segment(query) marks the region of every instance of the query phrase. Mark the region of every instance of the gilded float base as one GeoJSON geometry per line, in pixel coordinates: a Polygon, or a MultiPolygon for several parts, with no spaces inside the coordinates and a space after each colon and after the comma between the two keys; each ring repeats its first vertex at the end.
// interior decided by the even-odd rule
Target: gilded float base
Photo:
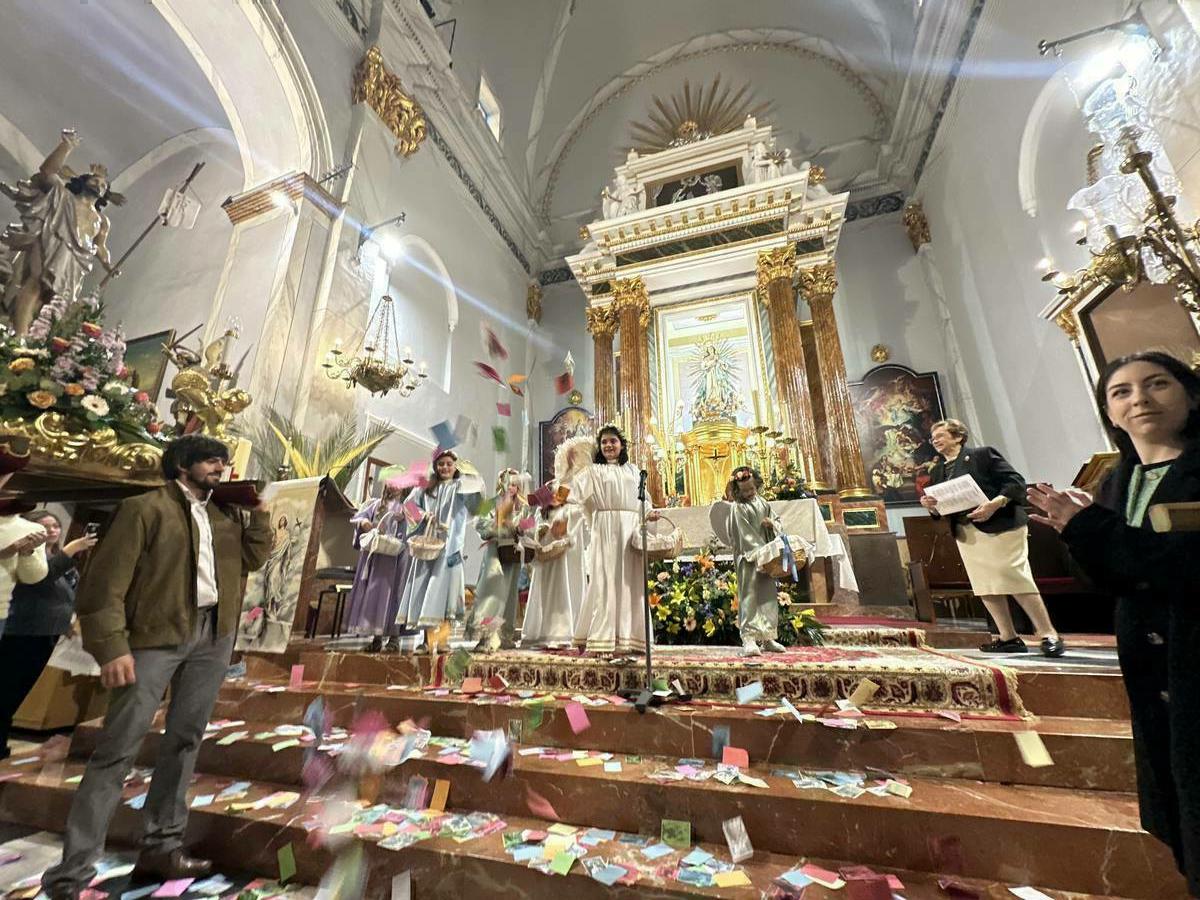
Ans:
{"type": "Polygon", "coordinates": [[[74,431],[67,427],[64,417],[57,413],[47,412],[30,421],[23,419],[0,421],[0,433],[29,438],[32,456],[29,471],[39,474],[65,478],[102,481],[118,481],[151,485],[162,483],[161,461],[162,448],[147,443],[121,443],[112,428],[102,428],[91,431],[74,431]]]}

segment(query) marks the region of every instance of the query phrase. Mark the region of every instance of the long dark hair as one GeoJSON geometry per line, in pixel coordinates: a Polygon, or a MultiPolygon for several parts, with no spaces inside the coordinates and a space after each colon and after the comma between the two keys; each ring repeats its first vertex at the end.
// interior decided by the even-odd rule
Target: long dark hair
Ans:
{"type": "Polygon", "coordinates": [[[1190,443],[1200,438],[1200,376],[1176,357],[1161,351],[1140,351],[1117,358],[1108,363],[1101,373],[1095,388],[1095,400],[1105,429],[1110,439],[1118,449],[1122,459],[1138,458],[1128,433],[1114,426],[1107,412],[1107,389],[1112,378],[1120,368],[1135,362],[1146,362],[1163,368],[1182,385],[1192,405],[1182,432],[1184,439],[1190,443]]]}
{"type": "Polygon", "coordinates": [[[437,484],[442,483],[437,471],[437,464],[440,459],[444,457],[450,457],[455,461],[456,465],[453,475],[448,481],[461,478],[461,471],[457,466],[458,456],[451,450],[447,449],[440,452],[432,458],[429,479],[432,483],[437,484]]]}
{"type": "Polygon", "coordinates": [[[23,518],[28,521],[40,524],[43,519],[49,518],[55,521],[60,531],[58,542],[53,547],[48,548],[55,551],[61,543],[63,526],[62,521],[58,515],[45,508],[38,508],[23,515],[23,518]]]}
{"type": "Polygon", "coordinates": [[[594,455],[593,462],[599,464],[604,464],[608,462],[604,456],[600,448],[600,441],[606,434],[615,436],[620,440],[621,450],[618,459],[618,463],[623,465],[629,462],[629,458],[627,441],[625,437],[617,427],[609,425],[601,428],[596,437],[596,451],[594,455]]]}

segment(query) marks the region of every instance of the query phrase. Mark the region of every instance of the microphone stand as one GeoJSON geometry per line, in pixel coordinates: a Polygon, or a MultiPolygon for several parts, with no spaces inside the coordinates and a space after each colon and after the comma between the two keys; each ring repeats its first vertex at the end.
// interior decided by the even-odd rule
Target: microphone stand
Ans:
{"type": "Polygon", "coordinates": [[[641,469],[640,474],[638,498],[640,502],[642,547],[642,577],[643,607],[645,631],[645,677],[643,689],[626,689],[618,691],[618,695],[634,701],[635,707],[639,713],[644,714],[648,707],[676,701],[688,701],[692,699],[690,694],[672,692],[665,697],[655,692],[652,661],[653,631],[651,609],[649,600],[648,561],[647,486],[648,472],[641,469]]]}

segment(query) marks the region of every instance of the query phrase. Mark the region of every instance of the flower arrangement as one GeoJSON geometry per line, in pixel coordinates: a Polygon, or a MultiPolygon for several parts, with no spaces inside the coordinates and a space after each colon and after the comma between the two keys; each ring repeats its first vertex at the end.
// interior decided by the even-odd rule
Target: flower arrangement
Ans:
{"type": "MultiPolygon", "coordinates": [[[[710,546],[693,559],[674,559],[650,564],[648,590],[656,642],[662,644],[739,645],[737,577],[731,561],[716,561],[716,546],[710,546]]],[[[818,621],[812,609],[800,609],[803,586],[787,582],[779,591],[779,641],[785,645],[818,645],[823,643],[822,632],[825,626],[818,621]]]]}
{"type": "Polygon", "coordinates": [[[762,493],[764,498],[768,500],[784,500],[799,499],[814,496],[807,488],[802,476],[793,464],[788,464],[785,468],[777,472],[771,479],[769,484],[765,486],[762,493]]]}
{"type": "Polygon", "coordinates": [[[45,305],[24,339],[18,338],[8,329],[0,327],[0,420],[31,420],[48,411],[62,415],[68,427],[86,432],[106,427],[114,430],[121,442],[155,443],[163,427],[150,396],[130,385],[130,373],[124,363],[125,342],[119,330],[108,330],[98,324],[104,310],[97,297],[89,296],[73,302],[56,297],[45,305]]]}

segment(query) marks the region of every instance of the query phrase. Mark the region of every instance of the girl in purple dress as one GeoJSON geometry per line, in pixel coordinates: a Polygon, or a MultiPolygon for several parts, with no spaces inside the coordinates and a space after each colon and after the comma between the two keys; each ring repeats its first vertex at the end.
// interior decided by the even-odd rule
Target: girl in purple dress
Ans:
{"type": "Polygon", "coordinates": [[[378,652],[385,649],[384,638],[387,634],[387,650],[398,650],[398,627],[395,622],[403,589],[412,562],[406,546],[397,556],[369,550],[372,542],[366,538],[375,531],[403,540],[408,532],[403,505],[409,490],[385,484],[381,497],[367,502],[351,520],[356,527],[354,546],[361,551],[349,604],[348,633],[373,636],[367,651],[378,652]]]}

